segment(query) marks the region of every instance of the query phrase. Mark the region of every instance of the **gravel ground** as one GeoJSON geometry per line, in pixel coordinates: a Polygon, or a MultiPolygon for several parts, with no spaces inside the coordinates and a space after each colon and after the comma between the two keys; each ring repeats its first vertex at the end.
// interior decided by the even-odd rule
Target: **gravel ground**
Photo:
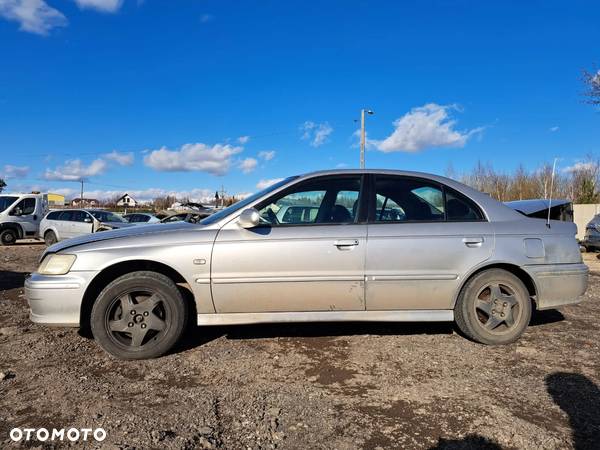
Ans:
{"type": "Polygon", "coordinates": [[[380,448],[440,448],[597,449],[600,445],[600,263],[592,253],[584,255],[593,272],[584,304],[536,314],[528,331],[517,344],[489,348],[469,341],[455,333],[451,324],[319,324],[221,327],[193,330],[174,353],[156,360],[133,362],[114,361],[75,329],[44,328],[30,323],[22,287],[25,274],[35,269],[43,245],[22,245],[0,248],[0,448],[41,445],[36,441],[18,445],[8,438],[11,428],[105,428],[108,437],[101,443],[87,442],[89,448],[325,448],[329,449],[380,448]]]}

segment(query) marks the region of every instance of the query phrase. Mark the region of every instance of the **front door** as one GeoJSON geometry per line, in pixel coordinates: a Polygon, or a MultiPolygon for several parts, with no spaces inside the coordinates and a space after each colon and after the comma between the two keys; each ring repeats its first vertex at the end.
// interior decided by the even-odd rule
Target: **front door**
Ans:
{"type": "Polygon", "coordinates": [[[364,267],[366,247],[366,225],[358,222],[361,215],[361,195],[362,175],[337,177],[324,177],[302,181],[256,206],[263,222],[254,229],[242,229],[235,218],[220,230],[213,249],[211,274],[213,299],[217,313],[249,312],[332,311],[364,310],[364,267]]]}
{"type": "Polygon", "coordinates": [[[41,220],[41,216],[36,213],[36,201],[40,201],[33,197],[24,197],[18,204],[14,206],[10,213],[11,216],[14,216],[14,220],[20,224],[24,232],[24,237],[29,236],[33,236],[37,234],[39,229],[39,224],[41,220]]]}
{"type": "Polygon", "coordinates": [[[368,310],[410,310],[451,309],[457,289],[467,273],[491,256],[494,245],[494,236],[490,223],[486,221],[481,211],[472,201],[455,191],[431,181],[417,178],[378,175],[375,179],[369,220],[366,271],[366,297],[368,310]]]}
{"type": "Polygon", "coordinates": [[[85,211],[79,210],[74,211],[69,223],[71,228],[70,237],[74,237],[78,236],[92,233],[93,229],[93,219],[90,214],[85,211]]]}

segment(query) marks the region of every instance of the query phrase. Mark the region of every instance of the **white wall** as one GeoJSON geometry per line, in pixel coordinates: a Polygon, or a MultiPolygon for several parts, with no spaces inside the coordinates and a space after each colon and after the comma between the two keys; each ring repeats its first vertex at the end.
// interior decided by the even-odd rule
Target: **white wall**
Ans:
{"type": "Polygon", "coordinates": [[[600,204],[573,204],[574,214],[574,221],[577,226],[578,231],[577,236],[578,239],[583,240],[585,235],[586,227],[588,223],[595,215],[600,213],[600,204]]]}

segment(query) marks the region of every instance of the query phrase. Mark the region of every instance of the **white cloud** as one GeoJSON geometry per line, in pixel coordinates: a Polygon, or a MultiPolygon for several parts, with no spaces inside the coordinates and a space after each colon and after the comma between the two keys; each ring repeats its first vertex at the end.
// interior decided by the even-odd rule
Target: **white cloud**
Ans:
{"type": "Polygon", "coordinates": [[[593,171],[597,169],[597,167],[596,163],[590,161],[588,162],[582,162],[580,161],[570,166],[568,166],[562,169],[563,172],[570,173],[582,171],[593,171]]]}
{"type": "Polygon", "coordinates": [[[121,153],[115,150],[107,154],[103,155],[105,159],[113,161],[122,166],[129,166],[133,164],[134,160],[134,154],[131,152],[125,153],[121,153]]]}
{"type": "Polygon", "coordinates": [[[118,11],[121,6],[123,2],[122,0],[74,0],[79,7],[83,9],[93,9],[101,12],[112,13],[118,11]]]}
{"type": "Polygon", "coordinates": [[[275,157],[276,153],[277,152],[273,150],[271,151],[263,151],[259,152],[258,157],[266,161],[270,161],[271,160],[275,157]]]}
{"type": "Polygon", "coordinates": [[[549,129],[551,132],[555,132],[559,130],[559,127],[558,126],[554,126],[549,129]]]}
{"type": "Polygon", "coordinates": [[[463,147],[471,136],[484,130],[479,128],[468,131],[458,131],[454,129],[456,121],[449,118],[449,110],[458,108],[453,105],[440,105],[431,103],[420,107],[416,107],[393,123],[395,129],[391,135],[382,141],[377,142],[377,149],[383,152],[418,152],[427,148],[440,147],[463,147]]]}
{"type": "Polygon", "coordinates": [[[248,143],[250,139],[250,136],[239,136],[237,140],[241,145],[248,143]]]}
{"type": "Polygon", "coordinates": [[[243,173],[247,174],[250,173],[255,170],[256,166],[257,166],[258,162],[255,158],[247,158],[240,162],[239,166],[243,173]]]}
{"type": "Polygon", "coordinates": [[[303,133],[301,139],[310,141],[310,145],[314,147],[318,147],[324,144],[332,133],[334,129],[326,122],[317,124],[317,123],[311,121],[307,121],[302,124],[300,128],[303,133]]]}
{"type": "Polygon", "coordinates": [[[29,172],[30,168],[27,166],[23,166],[5,165],[3,170],[0,174],[3,178],[7,179],[12,178],[23,178],[27,176],[29,172]]]}
{"type": "Polygon", "coordinates": [[[217,144],[211,147],[201,143],[190,144],[185,144],[178,150],[170,150],[165,147],[152,151],[144,157],[144,163],[155,170],[160,171],[202,171],[217,175],[225,175],[230,169],[232,157],[242,151],[242,147],[237,147],[228,145],[217,144]]]}
{"type": "Polygon", "coordinates": [[[6,19],[18,22],[20,26],[20,30],[42,35],[47,35],[52,28],[66,26],[68,21],[62,13],[48,5],[44,0],[0,0],[0,16],[6,19]]]}
{"type": "Polygon", "coordinates": [[[69,160],[62,166],[58,167],[53,170],[47,168],[43,176],[46,180],[69,181],[75,181],[102,174],[104,173],[108,166],[107,162],[102,159],[97,159],[87,166],[83,164],[80,159],[75,159],[73,160],[69,160]]]}
{"type": "Polygon", "coordinates": [[[256,184],[257,189],[261,190],[266,188],[270,186],[283,180],[283,178],[275,178],[273,179],[262,179],[256,184]]]}

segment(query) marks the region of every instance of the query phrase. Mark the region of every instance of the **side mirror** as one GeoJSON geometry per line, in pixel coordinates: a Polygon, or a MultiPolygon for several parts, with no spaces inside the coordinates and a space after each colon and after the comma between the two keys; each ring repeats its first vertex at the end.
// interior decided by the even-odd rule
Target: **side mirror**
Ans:
{"type": "Polygon", "coordinates": [[[15,216],[22,216],[23,214],[23,213],[22,209],[17,207],[12,211],[12,215],[15,216]]]}
{"type": "Polygon", "coordinates": [[[87,223],[92,223],[92,219],[88,217],[86,218],[84,218],[84,222],[87,223]]]}
{"type": "Polygon", "coordinates": [[[260,217],[259,213],[256,209],[252,208],[248,208],[243,211],[242,212],[238,219],[238,223],[240,227],[248,229],[256,227],[260,221],[260,217]]]}

